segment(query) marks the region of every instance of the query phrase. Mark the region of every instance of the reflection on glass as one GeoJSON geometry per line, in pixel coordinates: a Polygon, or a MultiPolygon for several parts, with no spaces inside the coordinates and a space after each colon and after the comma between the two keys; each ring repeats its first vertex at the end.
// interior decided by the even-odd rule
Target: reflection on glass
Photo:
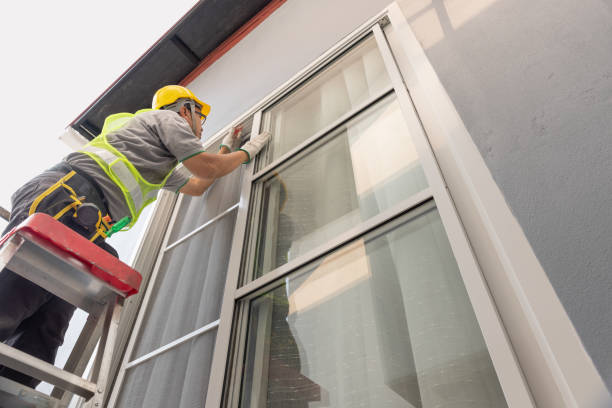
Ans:
{"type": "Polygon", "coordinates": [[[437,211],[430,203],[412,213],[351,243],[321,260],[309,264],[286,279],[281,286],[251,301],[244,374],[241,395],[241,407],[296,408],[323,407],[427,408],[446,407],[487,408],[507,406],[437,211]]]}
{"type": "Polygon", "coordinates": [[[270,144],[266,162],[270,163],[351,110],[391,85],[374,38],[368,38],[303,86],[298,89],[269,111],[270,129],[273,135],[273,139],[270,144]]]}
{"type": "Polygon", "coordinates": [[[376,215],[425,188],[427,182],[395,96],[390,96],[354,120],[340,127],[321,145],[272,177],[263,182],[262,224],[259,233],[255,276],[260,276],[312,249],[363,221],[376,215]]]}

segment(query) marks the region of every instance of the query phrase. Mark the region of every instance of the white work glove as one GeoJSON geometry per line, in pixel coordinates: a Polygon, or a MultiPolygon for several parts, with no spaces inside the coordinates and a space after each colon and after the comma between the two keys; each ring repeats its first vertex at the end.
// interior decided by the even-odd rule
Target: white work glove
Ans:
{"type": "Polygon", "coordinates": [[[237,126],[232,128],[222,141],[220,148],[224,146],[231,152],[235,151],[240,145],[241,137],[243,126],[237,126]]]}
{"type": "Polygon", "coordinates": [[[248,159],[244,163],[250,162],[261,150],[266,144],[270,138],[271,134],[268,130],[258,135],[250,138],[250,141],[244,144],[239,150],[243,151],[248,154],[248,159]]]}

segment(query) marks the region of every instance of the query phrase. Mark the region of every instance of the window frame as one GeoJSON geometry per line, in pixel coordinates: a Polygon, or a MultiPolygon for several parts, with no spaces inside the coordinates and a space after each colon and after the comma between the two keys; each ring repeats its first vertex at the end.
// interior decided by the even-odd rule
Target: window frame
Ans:
{"type": "MultiPolygon", "coordinates": [[[[273,169],[284,164],[327,134],[325,128],[263,168],[257,159],[248,165],[243,182],[239,211],[236,222],[228,272],[211,371],[212,377],[218,379],[209,383],[206,406],[217,407],[238,407],[240,397],[240,381],[235,376],[241,373],[246,342],[243,337],[246,332],[248,317],[248,299],[274,285],[275,281],[304,265],[355,238],[394,219],[415,206],[433,199],[439,212],[478,322],[509,407],[534,407],[534,403],[505,331],[493,300],[455,208],[430,144],[419,119],[385,34],[384,27],[392,26],[386,9],[340,42],[326,53],[256,106],[253,132],[265,129],[261,126],[264,117],[263,112],[323,69],[329,64],[367,36],[373,35],[388,73],[402,113],[416,148],[429,185],[428,189],[415,195],[354,228],[331,241],[268,273],[241,286],[244,279],[245,247],[252,247],[252,242],[247,242],[251,229],[259,218],[261,207],[253,193],[254,183],[273,169]]],[[[355,109],[344,116],[352,117],[362,110],[355,109]]],[[[371,100],[363,105],[370,107],[371,100]]]]}
{"type": "MultiPolygon", "coordinates": [[[[326,144],[331,142],[339,135],[338,130],[358,118],[363,114],[376,109],[379,104],[392,99],[395,95],[393,87],[389,86],[345,114],[329,125],[317,132],[311,137],[305,140],[289,152],[268,165],[253,175],[252,181],[254,188],[252,200],[256,202],[260,202],[264,193],[265,183],[279,173],[291,167],[295,162],[307,157],[326,144]]],[[[260,233],[262,228],[262,221],[261,206],[253,207],[249,222],[249,236],[260,233]]],[[[253,265],[257,256],[258,239],[253,239],[246,243],[245,253],[243,254],[245,265],[253,265]]],[[[242,272],[240,281],[241,285],[249,284],[253,279],[254,270],[245,267],[242,272]]],[[[262,112],[264,119],[264,130],[266,124],[265,120],[266,114],[262,112]]]]}
{"type": "MultiPolygon", "coordinates": [[[[359,39],[362,34],[381,20],[386,24],[385,33],[403,85],[410,93],[408,111],[415,110],[419,124],[426,133],[427,148],[435,158],[439,173],[444,175],[444,187],[453,200],[448,202],[456,219],[455,231],[468,240],[466,256],[477,260],[496,305],[490,312],[504,322],[508,335],[504,342],[511,341],[514,352],[507,356],[507,364],[521,364],[521,379],[515,378],[518,385],[528,383],[536,403],[551,406],[590,406],[609,393],[566,313],[521,228],[501,193],[476,146],[399,5],[392,2],[386,9],[377,14],[280,87],[269,94],[240,117],[218,132],[205,143],[205,148],[217,143],[230,128],[252,116],[260,115],[254,130],[259,128],[262,109],[271,105],[359,39]]],[[[238,288],[242,244],[247,226],[251,183],[243,182],[232,246],[228,277],[225,288],[206,404],[211,407],[221,406],[225,386],[230,391],[234,383],[225,379],[226,369],[241,346],[231,342],[232,331],[239,336],[242,329],[234,317],[239,315],[245,304],[234,301],[238,288]]],[[[121,371],[113,390],[114,396],[121,382],[121,371]]],[[[246,166],[251,178],[254,173],[252,163],[246,166]]],[[[142,249],[148,253],[152,250],[146,243],[142,249]]],[[[174,224],[174,214],[168,229],[174,224]]],[[[143,297],[149,293],[143,288],[143,297]]]]}
{"type": "MultiPolygon", "coordinates": [[[[176,200],[176,195],[172,194],[171,198],[174,204],[170,218],[157,254],[156,260],[140,302],[138,312],[117,370],[117,374],[108,401],[108,408],[114,408],[118,402],[127,371],[168,351],[176,348],[189,341],[218,329],[220,319],[215,320],[193,330],[170,342],[162,345],[140,356],[133,356],[142,327],[149,312],[149,306],[152,301],[154,290],[166,253],[197,235],[197,234],[237,211],[240,205],[240,200],[227,208],[222,210],[216,215],[202,224],[172,240],[173,229],[179,216],[185,195],[181,193],[176,200]]],[[[219,141],[234,125],[249,123],[250,116],[244,115],[229,127],[223,129],[203,145],[203,149],[206,151],[214,147],[219,141]]],[[[143,243],[142,251],[150,250],[149,246],[143,243]]],[[[149,218],[153,221],[155,213],[149,218]]],[[[162,199],[172,193],[167,193],[162,199]]]]}

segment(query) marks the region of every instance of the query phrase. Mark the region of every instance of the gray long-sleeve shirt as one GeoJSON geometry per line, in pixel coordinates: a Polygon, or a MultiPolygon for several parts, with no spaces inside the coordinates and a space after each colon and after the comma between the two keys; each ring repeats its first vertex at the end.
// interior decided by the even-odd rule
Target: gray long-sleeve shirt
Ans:
{"type": "MultiPolygon", "coordinates": [[[[200,142],[194,135],[188,123],[174,111],[156,110],[137,115],[119,130],[108,134],[107,139],[110,144],[125,155],[147,181],[154,184],[160,184],[166,175],[176,164],[204,151],[200,142]]],[[[63,159],[79,171],[86,174],[96,181],[108,202],[110,214],[114,220],[118,220],[130,214],[122,192],[108,177],[96,162],[85,154],[76,152],[68,155],[63,159]]],[[[190,172],[182,166],[173,171],[163,188],[177,191],[190,179],[190,172]]]]}

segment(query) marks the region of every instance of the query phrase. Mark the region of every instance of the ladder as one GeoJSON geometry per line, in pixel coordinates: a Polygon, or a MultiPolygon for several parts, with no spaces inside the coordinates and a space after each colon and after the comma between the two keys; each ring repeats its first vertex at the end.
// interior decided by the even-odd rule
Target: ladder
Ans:
{"type": "Polygon", "coordinates": [[[87,401],[84,407],[101,408],[107,388],[110,384],[109,377],[113,350],[124,299],[138,292],[142,278],[139,273],[110,254],[48,215],[37,212],[0,239],[0,271],[5,267],[88,313],[88,320],[64,369],[60,369],[50,364],[0,342],[0,364],[56,386],[50,397],[0,376],[0,407],[16,407],[57,408],[66,407],[74,393],[87,401]],[[89,381],[81,377],[87,362],[79,357],[93,352],[99,335],[100,341],[89,381]]]}

